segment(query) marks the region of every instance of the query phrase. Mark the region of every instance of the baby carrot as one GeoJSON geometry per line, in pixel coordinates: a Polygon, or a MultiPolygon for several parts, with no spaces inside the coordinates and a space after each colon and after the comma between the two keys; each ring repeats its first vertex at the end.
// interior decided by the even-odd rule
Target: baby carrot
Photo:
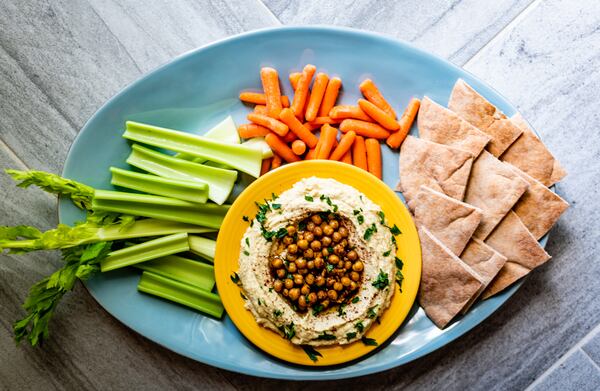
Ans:
{"type": "Polygon", "coordinates": [[[353,146],[352,150],[352,154],[353,164],[357,167],[368,171],[366,150],[364,137],[360,136],[356,136],[353,146]]]}
{"type": "Polygon", "coordinates": [[[293,132],[288,132],[282,139],[285,143],[289,144],[298,139],[298,136],[293,132]]]}
{"type": "Polygon", "coordinates": [[[293,162],[301,160],[277,135],[273,133],[269,133],[269,134],[265,136],[265,140],[274,152],[274,159],[271,164],[273,169],[275,165],[275,156],[279,156],[284,160],[288,162],[293,162]]]}
{"type": "Polygon", "coordinates": [[[368,171],[380,179],[382,178],[382,169],[381,150],[380,145],[378,140],[373,138],[367,138],[365,141],[366,152],[367,154],[367,159],[368,171]]]}
{"type": "Polygon", "coordinates": [[[288,126],[281,122],[276,119],[269,117],[265,115],[253,113],[249,113],[247,116],[247,119],[257,124],[265,127],[271,130],[281,137],[285,136],[288,132],[288,126]]]}
{"type": "Polygon", "coordinates": [[[260,176],[264,175],[267,171],[268,172],[271,166],[271,162],[272,158],[266,158],[268,159],[263,159],[261,166],[261,169],[260,176]]]}
{"type": "Polygon", "coordinates": [[[412,98],[399,121],[400,130],[394,133],[387,138],[386,142],[389,147],[393,149],[399,148],[409,132],[412,125],[419,109],[420,105],[420,100],[416,98],[412,98]]]}
{"type": "Polygon", "coordinates": [[[304,127],[311,131],[311,132],[315,130],[315,129],[319,129],[322,125],[314,122],[306,122],[302,125],[304,125],[304,127]]]}
{"type": "Polygon", "coordinates": [[[274,153],[271,164],[271,170],[278,168],[282,165],[282,158],[278,155],[275,153],[274,153]]]}
{"type": "Polygon", "coordinates": [[[279,83],[279,77],[277,72],[274,68],[268,67],[263,67],[260,72],[263,89],[266,99],[267,115],[273,118],[278,118],[280,112],[282,108],[281,97],[281,93],[279,83]]]}
{"type": "Polygon", "coordinates": [[[339,160],[344,157],[344,156],[351,148],[354,142],[356,135],[355,131],[350,131],[345,134],[341,138],[338,145],[332,153],[329,159],[332,160],[339,160]]]}
{"type": "Polygon", "coordinates": [[[332,77],[329,81],[322,100],[320,109],[318,115],[319,117],[328,116],[330,111],[334,106],[338,97],[339,91],[342,85],[340,77],[332,77]]]}
{"type": "Polygon", "coordinates": [[[289,80],[291,85],[294,90],[296,90],[298,82],[302,74],[301,72],[294,72],[289,75],[289,80]]]}
{"type": "Polygon", "coordinates": [[[391,105],[387,102],[374,83],[371,79],[366,79],[359,86],[360,90],[367,100],[369,101],[387,113],[395,119],[397,118],[396,114],[391,105]]]}
{"type": "Polygon", "coordinates": [[[246,139],[255,137],[259,137],[267,135],[270,131],[269,129],[257,124],[252,123],[248,124],[243,124],[238,127],[238,132],[240,137],[246,139]]]}
{"type": "Polygon", "coordinates": [[[359,106],[366,114],[372,118],[383,127],[391,131],[395,131],[400,128],[398,122],[390,115],[372,103],[364,99],[359,99],[358,102],[359,106]]]}
{"type": "Polygon", "coordinates": [[[326,123],[329,124],[336,124],[341,122],[341,120],[339,119],[334,119],[330,117],[326,116],[320,116],[322,117],[317,117],[312,121],[308,122],[312,125],[320,126],[326,123]]]}
{"type": "Polygon", "coordinates": [[[385,139],[389,137],[390,133],[384,128],[377,124],[353,119],[344,119],[340,125],[340,130],[344,133],[351,131],[353,131],[358,135],[368,138],[385,139]]]}
{"type": "Polygon", "coordinates": [[[299,156],[303,154],[306,150],[307,147],[305,143],[301,140],[295,140],[292,144],[291,146],[292,150],[295,154],[299,156]]]}
{"type": "Polygon", "coordinates": [[[348,150],[344,155],[341,160],[342,162],[353,165],[352,157],[352,154],[350,150],[348,150]]]}
{"type": "Polygon", "coordinates": [[[339,105],[332,108],[329,113],[329,117],[333,119],[349,119],[347,118],[355,119],[372,122],[372,120],[359,106],[345,105],[339,105]]]}
{"type": "Polygon", "coordinates": [[[303,124],[294,114],[291,108],[286,108],[281,111],[280,116],[281,121],[287,125],[291,131],[297,135],[302,141],[304,141],[309,148],[313,148],[317,143],[318,139],[309,129],[305,128],[303,124]]]}
{"type": "Polygon", "coordinates": [[[328,124],[324,124],[321,131],[321,136],[322,142],[317,152],[317,159],[328,159],[333,148],[334,143],[336,140],[337,133],[337,129],[333,128],[328,124]]]}
{"type": "MultiPolygon", "coordinates": [[[[249,103],[255,104],[266,105],[266,98],[265,94],[256,92],[243,92],[239,94],[239,99],[244,102],[249,103]]],[[[289,98],[286,96],[281,96],[281,102],[283,107],[289,107],[289,98]]]]}
{"type": "Polygon", "coordinates": [[[309,64],[304,67],[301,77],[298,81],[291,107],[294,113],[298,118],[302,118],[304,109],[307,99],[309,87],[314,74],[317,68],[313,65],[309,64]]]}
{"type": "Polygon", "coordinates": [[[256,105],[254,108],[253,112],[259,114],[267,115],[267,109],[265,105],[256,105]]]}
{"type": "Polygon", "coordinates": [[[315,78],[308,103],[306,108],[305,117],[307,121],[311,121],[316,118],[319,111],[320,106],[326,90],[329,79],[326,73],[318,73],[315,78]]]}

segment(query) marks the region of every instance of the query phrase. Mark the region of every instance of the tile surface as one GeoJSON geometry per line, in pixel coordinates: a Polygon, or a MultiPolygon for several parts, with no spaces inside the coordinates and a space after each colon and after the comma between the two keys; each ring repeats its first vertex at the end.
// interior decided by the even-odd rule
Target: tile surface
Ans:
{"type": "MultiPolygon", "coordinates": [[[[56,255],[39,253],[17,258],[0,254],[0,357],[11,359],[0,360],[0,389],[279,389],[333,388],[486,390],[523,389],[540,377],[539,385],[556,375],[545,371],[600,322],[598,243],[600,228],[597,196],[600,185],[600,144],[595,136],[600,126],[597,103],[600,98],[600,74],[597,70],[600,50],[600,3],[593,1],[544,0],[460,1],[344,1],[334,2],[265,0],[266,6],[257,1],[227,0],[204,2],[185,0],[164,3],[138,0],[0,2],[0,167],[28,167],[59,172],[73,137],[92,113],[108,98],[143,73],[194,47],[240,32],[280,24],[320,24],[348,26],[381,32],[406,40],[452,60],[489,83],[516,104],[570,174],[557,190],[572,205],[552,232],[547,249],[554,259],[533,274],[507,304],[482,324],[452,344],[412,363],[374,376],[335,382],[299,383],[253,378],[208,367],[177,355],[133,333],[111,317],[78,285],[73,294],[67,295],[53,322],[51,340],[41,348],[16,347],[12,340],[12,321],[22,314],[20,307],[29,286],[52,270],[58,261],[56,255]]],[[[0,173],[0,224],[33,224],[45,229],[56,225],[56,201],[40,191],[15,189],[9,177],[0,173]]],[[[581,388],[595,380],[593,360],[600,361],[600,338],[590,339],[578,354],[565,360],[559,379],[548,385],[581,388]]]]}
{"type": "Polygon", "coordinates": [[[592,391],[597,390],[600,385],[600,372],[588,356],[580,350],[577,350],[550,373],[534,386],[529,389],[532,391],[559,390],[564,391],[592,391]]]}

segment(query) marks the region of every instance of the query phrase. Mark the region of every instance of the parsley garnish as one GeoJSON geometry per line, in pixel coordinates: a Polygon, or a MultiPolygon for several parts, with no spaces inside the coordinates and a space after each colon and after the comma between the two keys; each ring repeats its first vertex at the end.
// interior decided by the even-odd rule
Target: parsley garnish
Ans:
{"type": "Polygon", "coordinates": [[[387,287],[389,284],[388,274],[380,270],[380,272],[377,278],[371,285],[381,290],[387,287]]]}
{"type": "Polygon", "coordinates": [[[271,206],[273,209],[279,209],[281,208],[281,204],[277,203],[272,203],[271,206]]]}
{"type": "Polygon", "coordinates": [[[364,221],[364,217],[363,215],[359,215],[357,216],[357,220],[360,226],[361,223],[362,225],[364,221]]]}
{"type": "Polygon", "coordinates": [[[351,300],[352,303],[356,303],[361,299],[357,296],[356,296],[351,300]]]}
{"type": "Polygon", "coordinates": [[[258,305],[262,305],[262,303],[260,299],[260,298],[257,299],[258,305]]]}
{"type": "Polygon", "coordinates": [[[380,211],[377,213],[380,218],[380,223],[381,225],[385,225],[385,215],[383,211],[380,211]]]}
{"type": "Polygon", "coordinates": [[[356,337],[357,333],[355,332],[350,332],[346,334],[346,336],[347,340],[350,340],[356,337]]]}
{"type": "Polygon", "coordinates": [[[330,264],[327,264],[326,268],[328,272],[332,272],[334,268],[334,265],[330,264]]]}
{"type": "Polygon", "coordinates": [[[323,357],[321,353],[316,350],[311,346],[307,345],[303,345],[302,347],[305,353],[308,355],[309,359],[313,361],[313,362],[317,362],[318,359],[317,356],[322,357],[323,357]]]}
{"type": "Polygon", "coordinates": [[[319,315],[318,314],[324,310],[324,309],[323,305],[319,304],[318,304],[313,307],[312,315],[315,316],[319,315]]]}
{"type": "Polygon", "coordinates": [[[273,313],[274,316],[277,317],[281,316],[282,315],[282,311],[280,310],[274,310],[273,313]]]}
{"type": "Polygon", "coordinates": [[[335,253],[334,252],[333,246],[332,248],[331,246],[327,248],[328,252],[331,254],[335,253]]]}
{"type": "Polygon", "coordinates": [[[394,235],[400,235],[402,233],[399,228],[398,228],[396,224],[394,224],[393,227],[390,228],[391,233],[394,235]]]}
{"type": "Polygon", "coordinates": [[[298,230],[300,231],[304,231],[306,228],[307,223],[305,221],[301,221],[298,225],[298,230]]]}
{"type": "Polygon", "coordinates": [[[245,256],[249,256],[251,254],[246,250],[243,251],[243,252],[245,256]]]}
{"type": "Polygon", "coordinates": [[[317,336],[317,340],[327,340],[327,341],[331,340],[335,340],[336,338],[336,336],[331,334],[327,334],[325,331],[324,333],[317,336]]]}
{"type": "Polygon", "coordinates": [[[239,285],[240,281],[239,276],[235,271],[230,277],[231,281],[237,285],[239,285]]]}
{"type": "Polygon", "coordinates": [[[355,216],[360,214],[360,210],[355,210],[357,209],[353,210],[353,213],[355,216]]]}
{"type": "Polygon", "coordinates": [[[395,263],[397,268],[402,269],[403,267],[403,262],[400,258],[396,257],[395,258],[395,263]]]}
{"type": "Polygon", "coordinates": [[[279,239],[280,239],[286,236],[288,232],[287,229],[282,227],[283,228],[280,228],[276,231],[275,236],[279,239]]]}
{"type": "Polygon", "coordinates": [[[391,254],[391,250],[389,250],[383,253],[384,258],[385,257],[389,256],[391,254]]]}
{"type": "Polygon", "coordinates": [[[363,332],[364,330],[364,326],[362,322],[363,321],[360,321],[355,324],[355,328],[360,332],[363,332]]]}
{"type": "Polygon", "coordinates": [[[271,196],[272,200],[277,200],[275,199],[279,198],[277,194],[276,196],[276,194],[272,192],[271,196]]]}
{"type": "Polygon", "coordinates": [[[250,244],[248,236],[247,238],[246,236],[245,241],[246,244],[249,248],[250,246],[250,244]]]}
{"type": "Polygon", "coordinates": [[[397,257],[395,257],[395,261],[397,269],[396,271],[395,278],[396,282],[399,286],[400,292],[402,292],[402,283],[404,279],[403,274],[401,270],[403,267],[403,263],[401,259],[397,257]]]}
{"type": "Polygon", "coordinates": [[[368,338],[363,336],[361,339],[362,342],[367,346],[378,346],[378,344],[376,340],[371,338],[368,338]]]}
{"type": "Polygon", "coordinates": [[[339,316],[343,316],[346,315],[345,309],[346,305],[347,304],[340,304],[338,307],[338,314],[339,316]]]}
{"type": "Polygon", "coordinates": [[[247,300],[246,296],[243,294],[244,293],[240,291],[240,295],[243,300],[247,300]]]}
{"type": "Polygon", "coordinates": [[[289,340],[291,340],[295,335],[295,327],[293,322],[289,325],[283,325],[278,327],[279,330],[283,333],[285,338],[289,340]]]}
{"type": "Polygon", "coordinates": [[[314,200],[314,198],[313,197],[309,195],[305,195],[305,197],[304,197],[306,201],[313,202],[314,200]]]}
{"type": "Polygon", "coordinates": [[[377,305],[374,306],[369,308],[367,314],[368,318],[372,319],[376,317],[377,315],[374,310],[377,306],[377,305]]]}
{"type": "Polygon", "coordinates": [[[376,225],[373,223],[370,227],[365,230],[364,237],[363,235],[364,240],[368,240],[377,230],[376,225]]]}

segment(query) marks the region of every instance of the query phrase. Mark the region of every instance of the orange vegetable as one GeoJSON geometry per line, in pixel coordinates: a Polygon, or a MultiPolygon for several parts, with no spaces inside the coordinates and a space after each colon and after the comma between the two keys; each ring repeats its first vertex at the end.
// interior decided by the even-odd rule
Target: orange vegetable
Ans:
{"type": "Polygon", "coordinates": [[[327,86],[329,79],[326,73],[318,73],[315,78],[312,88],[309,100],[306,108],[305,117],[307,121],[312,121],[317,117],[327,86]]]}
{"type": "Polygon", "coordinates": [[[297,135],[293,132],[288,132],[282,139],[285,143],[289,144],[298,139],[297,135]]]}
{"type": "Polygon", "coordinates": [[[342,83],[340,77],[334,77],[329,80],[322,100],[320,109],[318,115],[320,117],[328,116],[330,111],[334,106],[337,100],[338,96],[342,83]]]}
{"type": "Polygon", "coordinates": [[[279,114],[282,109],[281,94],[279,83],[279,77],[277,71],[273,68],[267,67],[263,67],[260,72],[262,84],[266,99],[267,115],[273,118],[278,118],[279,114]]]}
{"type": "Polygon", "coordinates": [[[318,124],[313,122],[311,123],[307,122],[303,124],[305,128],[306,128],[312,132],[313,131],[320,128],[322,125],[323,124],[318,124]]]}
{"type": "MultiPolygon", "coordinates": [[[[239,94],[239,99],[244,102],[249,103],[255,104],[266,105],[266,98],[265,94],[256,92],[243,92],[239,94]]],[[[281,102],[283,107],[289,107],[289,98],[286,96],[281,96],[281,102]]]]}
{"type": "Polygon", "coordinates": [[[393,149],[399,148],[409,132],[411,127],[418,112],[420,105],[420,100],[416,98],[412,98],[399,121],[400,130],[392,134],[387,138],[386,142],[389,147],[393,149]]]}
{"type": "Polygon", "coordinates": [[[386,139],[391,134],[385,129],[377,124],[358,120],[354,119],[344,119],[340,125],[340,130],[344,133],[351,131],[353,131],[357,134],[367,138],[386,139]]]}
{"type": "Polygon", "coordinates": [[[369,101],[387,113],[395,119],[397,118],[396,114],[391,105],[387,102],[374,83],[371,79],[366,79],[359,86],[360,90],[367,100],[369,101]]]}
{"type": "Polygon", "coordinates": [[[292,87],[295,91],[297,89],[297,85],[299,80],[302,75],[302,73],[300,72],[294,72],[289,75],[289,80],[292,87]]]}
{"type": "Polygon", "coordinates": [[[314,149],[309,149],[305,157],[305,160],[312,160],[316,158],[316,149],[312,148],[314,149]]]}
{"type": "Polygon", "coordinates": [[[287,125],[291,131],[297,135],[309,148],[314,148],[318,141],[318,138],[308,129],[301,123],[290,108],[286,108],[281,111],[280,116],[281,121],[287,125]]]}
{"type": "Polygon", "coordinates": [[[368,101],[363,99],[359,99],[358,102],[359,106],[368,116],[372,118],[383,127],[391,131],[397,131],[400,127],[396,119],[372,103],[368,101]]]}
{"type": "Polygon", "coordinates": [[[295,162],[301,160],[298,156],[294,154],[292,150],[287,146],[285,142],[280,139],[275,133],[270,133],[265,136],[265,140],[274,152],[274,156],[273,160],[271,164],[273,169],[276,163],[275,156],[279,156],[284,160],[288,162],[295,162]]]}
{"type": "Polygon", "coordinates": [[[350,151],[355,139],[356,135],[355,131],[350,131],[345,134],[341,138],[338,145],[333,152],[329,158],[331,160],[338,160],[342,159],[347,152],[350,151]]]}
{"type": "Polygon", "coordinates": [[[288,126],[281,122],[276,119],[269,117],[265,115],[254,113],[250,113],[247,115],[247,119],[259,125],[266,127],[274,132],[278,135],[283,137],[287,134],[289,129],[288,126]]]}
{"type": "Polygon", "coordinates": [[[341,160],[342,162],[353,165],[352,154],[350,150],[348,150],[344,155],[341,160]]]}
{"type": "Polygon", "coordinates": [[[367,158],[365,143],[364,137],[357,135],[354,142],[352,150],[352,155],[353,163],[355,166],[368,171],[367,158]]]}
{"type": "Polygon", "coordinates": [[[295,115],[299,118],[303,118],[303,113],[307,100],[309,87],[314,74],[317,68],[313,65],[309,64],[304,67],[301,77],[298,81],[291,107],[295,115]]]}
{"type": "Polygon", "coordinates": [[[339,119],[334,119],[330,117],[326,116],[321,116],[323,117],[316,117],[313,121],[309,122],[311,125],[320,126],[326,123],[329,124],[336,124],[341,122],[341,120],[339,119]]]}
{"type": "Polygon", "coordinates": [[[359,106],[345,105],[339,105],[332,108],[329,113],[329,117],[340,120],[345,119],[356,119],[373,122],[372,120],[359,106]]]}
{"type": "Polygon", "coordinates": [[[303,154],[306,151],[307,147],[305,143],[301,140],[295,140],[292,144],[291,146],[292,150],[295,154],[299,156],[303,154]]]}
{"type": "Polygon", "coordinates": [[[321,138],[322,142],[317,151],[317,159],[328,159],[332,150],[334,146],[334,142],[336,141],[337,133],[337,129],[332,127],[328,124],[324,124],[321,130],[321,138]]]}
{"type": "Polygon", "coordinates": [[[261,168],[260,176],[264,175],[267,171],[268,172],[271,166],[271,162],[272,158],[266,158],[268,159],[263,159],[262,163],[261,168]]]}
{"type": "Polygon", "coordinates": [[[382,169],[381,150],[380,145],[378,140],[373,138],[367,138],[365,141],[366,152],[367,154],[367,159],[368,171],[380,179],[382,178],[382,169]]]}
{"type": "Polygon", "coordinates": [[[267,115],[267,109],[265,105],[256,105],[254,108],[253,112],[259,114],[267,115]]]}
{"type": "Polygon", "coordinates": [[[272,158],[271,167],[272,170],[278,168],[282,165],[282,158],[278,155],[275,152],[272,158]]]}
{"type": "Polygon", "coordinates": [[[238,132],[240,137],[246,139],[255,137],[259,137],[267,135],[270,131],[269,129],[257,124],[252,123],[248,124],[243,124],[238,127],[238,132]]]}

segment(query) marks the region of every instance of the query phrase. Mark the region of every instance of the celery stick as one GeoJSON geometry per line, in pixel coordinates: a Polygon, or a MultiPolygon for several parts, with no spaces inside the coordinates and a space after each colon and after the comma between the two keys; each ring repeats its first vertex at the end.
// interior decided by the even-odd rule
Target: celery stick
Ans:
{"type": "Polygon", "coordinates": [[[192,260],[175,255],[171,255],[144,262],[134,266],[138,268],[147,271],[181,282],[209,291],[213,289],[215,282],[214,270],[213,266],[200,262],[192,260]]]}
{"type": "Polygon", "coordinates": [[[123,213],[160,219],[200,225],[211,228],[219,228],[227,211],[229,210],[230,205],[218,205],[209,203],[203,204],[194,203],[167,197],[151,195],[101,190],[96,190],[92,205],[93,210],[123,213]]]}
{"type": "Polygon", "coordinates": [[[131,165],[159,176],[181,180],[194,181],[208,184],[208,198],[218,204],[223,204],[229,196],[233,188],[238,175],[237,171],[211,167],[177,158],[153,150],[140,145],[134,144],[130,155],[126,162],[131,165]]]}
{"type": "Polygon", "coordinates": [[[273,156],[273,152],[270,147],[266,142],[263,137],[254,137],[242,143],[242,145],[260,150],[262,154],[263,159],[271,158],[273,156]]]}
{"type": "Polygon", "coordinates": [[[198,255],[211,262],[214,263],[215,252],[216,246],[216,241],[211,239],[193,235],[188,236],[190,251],[195,254],[198,255]]]}
{"type": "MultiPolygon", "coordinates": [[[[233,144],[240,144],[241,142],[237,128],[231,116],[228,116],[221,122],[204,134],[202,136],[210,139],[233,144]]],[[[183,153],[177,153],[175,157],[200,163],[204,163],[206,159],[183,153]]]]}
{"type": "Polygon", "coordinates": [[[166,178],[152,175],[123,170],[112,166],[110,170],[112,174],[111,184],[152,194],[165,196],[188,201],[200,203],[206,203],[208,196],[208,185],[205,183],[166,178]]]}
{"type": "Polygon", "coordinates": [[[220,142],[204,137],[178,131],[130,121],[127,121],[126,125],[127,129],[123,135],[124,138],[134,141],[179,152],[186,153],[220,163],[225,164],[255,177],[259,177],[262,160],[262,154],[257,150],[239,145],[220,142]]]}
{"type": "Polygon", "coordinates": [[[101,271],[104,272],[120,268],[153,259],[190,250],[189,249],[188,237],[186,233],[179,233],[162,237],[135,245],[124,248],[120,250],[110,252],[107,257],[100,262],[101,271]]]}
{"type": "Polygon", "coordinates": [[[221,318],[224,312],[224,308],[218,295],[192,286],[187,284],[170,279],[151,272],[144,271],[138,285],[139,291],[157,296],[186,306],[190,307],[217,318],[221,318]]]}

